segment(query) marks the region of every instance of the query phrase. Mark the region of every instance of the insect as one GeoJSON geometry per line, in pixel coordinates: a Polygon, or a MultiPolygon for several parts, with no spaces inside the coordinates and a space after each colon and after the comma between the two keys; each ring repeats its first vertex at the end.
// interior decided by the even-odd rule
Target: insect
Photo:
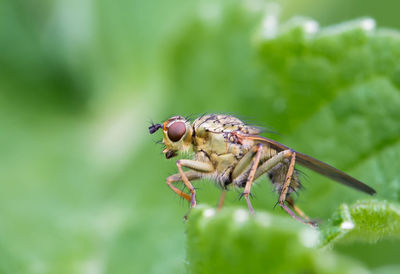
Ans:
{"type": "Polygon", "coordinates": [[[193,123],[181,116],[173,116],[162,124],[153,124],[148,128],[151,135],[161,128],[163,132],[164,153],[167,160],[181,153],[193,152],[193,159],[180,159],[176,162],[178,173],[170,176],[165,180],[169,187],[180,196],[190,202],[190,208],[196,207],[196,191],[191,182],[198,179],[207,178],[216,182],[223,189],[218,207],[222,206],[225,193],[229,186],[244,188],[240,196],[245,198],[250,213],[255,214],[250,200],[252,183],[264,174],[268,175],[276,191],[279,195],[278,204],[291,216],[300,222],[315,225],[295,204],[291,194],[301,188],[298,171],[294,168],[297,163],[338,182],[371,195],[376,193],[374,189],[345,173],[325,163],[307,155],[296,151],[271,139],[259,136],[261,129],[257,127],[246,124],[237,118],[229,115],[219,114],[208,114],[197,118],[193,123]],[[177,182],[183,182],[191,194],[185,192],[176,187],[177,182]],[[189,169],[185,172],[183,168],[189,169]]]}

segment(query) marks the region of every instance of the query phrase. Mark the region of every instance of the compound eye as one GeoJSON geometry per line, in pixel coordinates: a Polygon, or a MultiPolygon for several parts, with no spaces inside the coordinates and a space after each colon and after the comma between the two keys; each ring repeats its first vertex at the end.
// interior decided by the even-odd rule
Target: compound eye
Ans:
{"type": "Polygon", "coordinates": [[[185,133],[186,132],[186,128],[185,123],[181,122],[174,122],[168,127],[168,131],[167,132],[168,136],[171,141],[176,142],[180,140],[185,133]]]}

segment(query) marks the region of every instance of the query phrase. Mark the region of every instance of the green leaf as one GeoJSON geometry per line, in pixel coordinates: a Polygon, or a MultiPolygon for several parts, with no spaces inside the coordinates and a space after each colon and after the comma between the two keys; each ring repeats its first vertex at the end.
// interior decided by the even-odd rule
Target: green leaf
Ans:
{"type": "Polygon", "coordinates": [[[373,243],[385,238],[400,238],[400,206],[396,204],[385,201],[375,201],[371,200],[358,202],[351,206],[345,204],[341,205],[337,212],[333,216],[328,224],[322,234],[322,245],[339,241],[348,243],[352,241],[360,241],[373,243]]]}
{"type": "Polygon", "coordinates": [[[315,246],[318,242],[319,232],[288,217],[282,217],[260,211],[254,216],[250,216],[247,210],[243,209],[226,208],[219,212],[209,207],[201,206],[191,213],[187,226],[187,247],[188,269],[190,273],[318,273],[368,273],[359,263],[341,257],[329,251],[318,250],[315,246]]]}

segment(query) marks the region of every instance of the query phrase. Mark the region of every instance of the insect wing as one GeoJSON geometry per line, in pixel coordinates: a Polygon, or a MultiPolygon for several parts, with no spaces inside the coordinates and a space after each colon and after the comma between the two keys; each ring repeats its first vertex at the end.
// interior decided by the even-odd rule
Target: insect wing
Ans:
{"type": "MultiPolygon", "coordinates": [[[[336,181],[343,184],[369,194],[373,195],[377,192],[372,188],[338,169],[335,168],[325,163],[305,154],[296,151],[296,162],[320,174],[336,181]]],[[[271,147],[279,151],[290,149],[290,148],[275,141],[267,138],[255,135],[249,135],[247,136],[242,136],[242,138],[249,138],[253,140],[268,144],[271,147]]]]}

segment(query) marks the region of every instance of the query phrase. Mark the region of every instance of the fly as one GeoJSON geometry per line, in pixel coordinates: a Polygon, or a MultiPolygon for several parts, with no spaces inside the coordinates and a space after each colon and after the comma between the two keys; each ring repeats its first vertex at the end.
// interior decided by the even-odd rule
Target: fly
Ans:
{"type": "Polygon", "coordinates": [[[162,124],[153,124],[148,128],[151,135],[161,128],[163,132],[164,155],[168,159],[177,156],[179,152],[187,152],[194,151],[193,159],[180,159],[176,162],[178,173],[167,177],[166,182],[171,189],[180,196],[190,202],[190,208],[196,207],[196,191],[191,182],[203,178],[209,178],[216,182],[223,190],[219,203],[220,208],[223,204],[226,189],[232,185],[243,189],[241,196],[245,198],[250,213],[255,214],[250,200],[252,183],[263,174],[267,174],[279,196],[278,203],[289,215],[301,222],[315,225],[295,204],[291,194],[301,188],[298,171],[294,168],[297,163],[338,182],[371,195],[377,193],[374,189],[345,173],[325,163],[307,155],[296,151],[271,139],[259,136],[261,132],[260,128],[246,124],[237,118],[229,115],[219,114],[209,114],[197,118],[193,123],[181,116],[173,116],[162,124]],[[179,182],[183,182],[191,194],[186,193],[174,185],[179,182]],[[185,172],[183,168],[189,169],[185,172]]]}

